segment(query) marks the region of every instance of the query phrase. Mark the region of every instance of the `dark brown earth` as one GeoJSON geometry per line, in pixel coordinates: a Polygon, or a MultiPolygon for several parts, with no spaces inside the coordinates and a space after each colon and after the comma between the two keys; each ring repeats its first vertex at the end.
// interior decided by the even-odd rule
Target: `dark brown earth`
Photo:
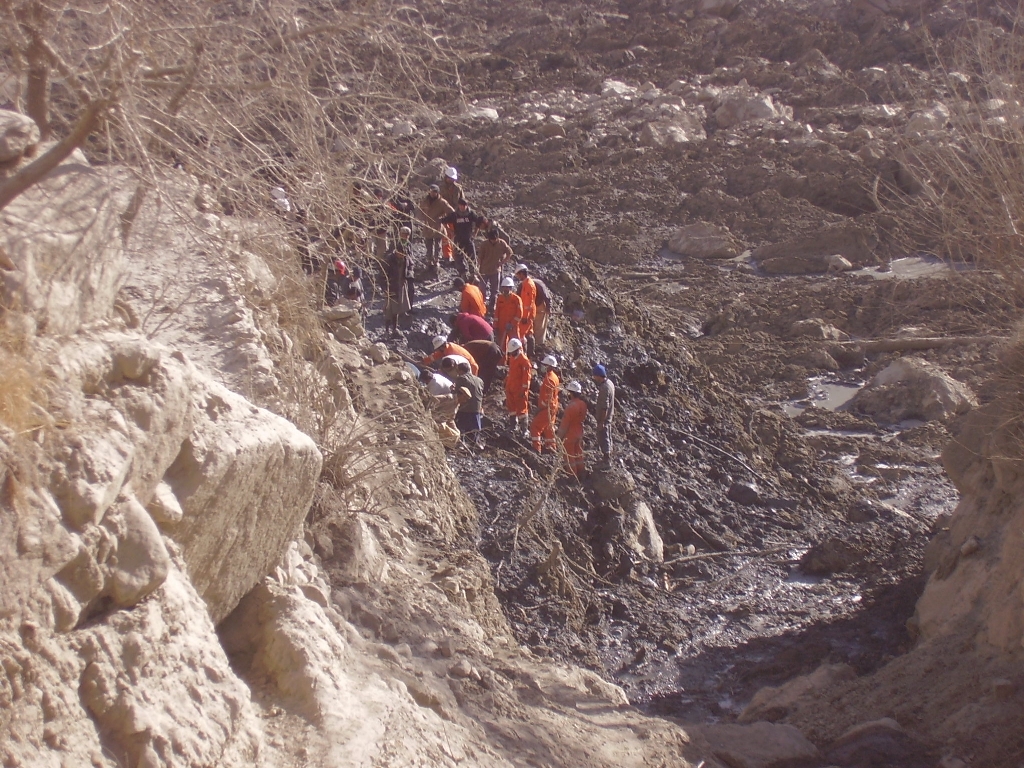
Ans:
{"type": "MultiPolygon", "coordinates": [[[[810,672],[823,663],[849,663],[860,676],[876,670],[914,644],[905,627],[924,582],[922,555],[933,526],[958,500],[937,459],[950,430],[944,422],[880,424],[863,415],[813,406],[822,383],[861,384],[903,353],[933,363],[987,399],[987,380],[1020,306],[1013,293],[981,270],[937,269],[910,279],[882,271],[902,257],[941,252],[939,243],[912,239],[903,221],[912,191],[897,159],[904,116],[943,90],[930,72],[928,35],[952,35],[966,16],[956,5],[899,15],[862,16],[849,5],[742,3],[720,16],[689,2],[519,3],[451,3],[430,20],[465,58],[462,86],[466,101],[498,109],[498,122],[442,119],[430,153],[458,167],[472,202],[510,231],[515,252],[560,296],[551,347],[568,377],[588,382],[591,365],[603,361],[619,387],[614,466],[577,483],[508,429],[496,393],[487,402],[486,451],[455,450],[450,459],[480,512],[479,550],[490,562],[498,595],[520,639],[535,650],[605,671],[648,711],[695,721],[733,720],[758,688],[810,672]],[[676,81],[723,87],[745,82],[793,109],[793,117],[721,129],[708,117],[708,140],[674,148],[642,145],[642,119],[629,105],[610,115],[531,119],[530,110],[565,116],[565,93],[600,94],[606,79],[667,89],[676,81]],[[747,260],[707,261],[677,256],[663,248],[676,228],[700,220],[726,227],[745,249],[782,245],[800,236],[836,241],[859,272],[802,276],[769,276],[747,260]],[[630,556],[621,539],[623,508],[594,490],[601,478],[625,471],[635,481],[637,498],[650,506],[665,544],[665,563],[630,556]],[[995,339],[911,352],[865,353],[863,341],[911,336],[986,337],[995,339]],[[839,328],[847,342],[795,337],[793,323],[813,318],[839,328]],[[902,116],[878,117],[881,104],[902,106],[902,116]]],[[[394,348],[422,355],[453,305],[447,275],[422,283],[422,308],[394,348]]],[[[999,6],[987,4],[973,12],[999,24],[999,6]]],[[[923,742],[918,755],[932,759],[931,746],[923,742]]]]}

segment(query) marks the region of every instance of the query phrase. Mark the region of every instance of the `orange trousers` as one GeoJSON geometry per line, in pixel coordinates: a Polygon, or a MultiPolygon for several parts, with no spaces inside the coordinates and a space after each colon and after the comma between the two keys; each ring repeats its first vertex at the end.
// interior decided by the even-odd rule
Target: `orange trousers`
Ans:
{"type": "Polygon", "coordinates": [[[442,255],[445,261],[450,261],[453,259],[453,247],[454,225],[450,224],[446,224],[442,233],[442,255]]]}
{"type": "Polygon", "coordinates": [[[532,444],[535,451],[541,454],[544,446],[550,451],[554,451],[555,443],[554,425],[550,417],[549,411],[545,408],[540,410],[536,415],[532,421],[529,429],[532,440],[532,444]]]}

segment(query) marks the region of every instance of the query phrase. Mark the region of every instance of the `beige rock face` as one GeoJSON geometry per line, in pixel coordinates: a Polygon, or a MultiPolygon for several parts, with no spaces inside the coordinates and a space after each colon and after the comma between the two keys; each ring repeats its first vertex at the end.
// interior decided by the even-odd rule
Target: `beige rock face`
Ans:
{"type": "Polygon", "coordinates": [[[0,271],[0,302],[6,307],[27,312],[43,331],[54,334],[72,334],[84,324],[105,319],[111,315],[115,296],[123,280],[126,263],[119,237],[120,215],[131,193],[130,185],[114,171],[90,167],[79,152],[80,161],[63,164],[42,181],[18,197],[0,212],[0,247],[15,265],[15,269],[0,271]]]}
{"type": "Polygon", "coordinates": [[[957,434],[943,452],[943,465],[963,497],[947,527],[930,542],[927,560],[932,571],[914,617],[921,637],[926,641],[967,634],[983,648],[994,648],[1007,653],[1017,653],[1024,644],[1024,596],[1019,587],[1024,575],[1024,562],[1019,555],[1024,544],[1024,478],[1019,459],[1019,439],[1013,427],[1017,406],[997,401],[970,412],[957,426],[957,434]]]}
{"type": "Polygon", "coordinates": [[[181,544],[193,583],[208,605],[215,622],[221,620],[277,561],[287,542],[295,536],[312,498],[313,484],[320,471],[321,456],[313,441],[286,421],[249,403],[243,398],[212,382],[203,382],[193,394],[196,410],[208,416],[197,423],[164,477],[185,513],[180,523],[167,525],[168,534],[181,544]]]}

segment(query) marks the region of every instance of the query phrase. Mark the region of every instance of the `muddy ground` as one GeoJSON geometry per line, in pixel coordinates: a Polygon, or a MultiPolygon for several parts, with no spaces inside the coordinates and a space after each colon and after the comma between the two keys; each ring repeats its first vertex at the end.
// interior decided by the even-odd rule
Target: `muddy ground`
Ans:
{"type": "MultiPolygon", "coordinates": [[[[757,689],[811,671],[824,662],[844,662],[865,675],[913,645],[906,624],[923,584],[922,555],[931,532],[958,500],[938,461],[951,425],[937,421],[882,424],[854,412],[816,407],[824,383],[861,384],[902,353],[934,363],[986,399],[986,383],[1021,306],[1013,294],[980,269],[950,270],[927,259],[940,244],[910,239],[903,214],[913,193],[898,160],[906,117],[943,90],[929,72],[926,34],[952,35],[965,16],[951,5],[906,18],[863,14],[844,4],[522,3],[515,15],[497,3],[449,4],[432,18],[465,57],[462,102],[497,109],[498,120],[443,119],[431,129],[429,153],[459,167],[471,201],[511,232],[515,252],[560,296],[549,349],[562,360],[563,377],[588,381],[592,364],[605,362],[619,389],[613,469],[597,470],[579,484],[507,428],[498,394],[488,398],[485,451],[454,450],[449,457],[480,513],[479,550],[489,560],[500,600],[520,640],[537,651],[604,671],[650,712],[697,721],[733,720],[757,689]],[[674,230],[697,220],[728,228],[741,251],[839,232],[838,248],[856,269],[841,274],[771,275],[747,258],[703,260],[664,249],[674,230]],[[596,106],[611,79],[639,88],[676,89],[688,106],[701,106],[707,138],[668,147],[645,141],[643,99],[596,106]],[[623,506],[598,494],[601,478],[631,476],[636,500],[649,505],[665,545],[664,563],[632,556],[622,542],[623,506]],[[745,84],[791,108],[793,114],[724,128],[717,124],[707,88],[745,84]],[[932,350],[867,354],[857,342],[899,336],[996,336],[932,350]],[[836,327],[846,342],[797,336],[792,324],[809,318],[836,327]],[[922,254],[925,268],[908,276],[893,266],[922,254]]],[[[455,302],[448,273],[422,284],[419,311],[390,346],[411,356],[423,355],[455,302]]],[[[370,313],[368,332],[383,341],[378,315],[370,313]]],[[[980,17],[999,24],[998,6],[984,6],[980,17]]]]}

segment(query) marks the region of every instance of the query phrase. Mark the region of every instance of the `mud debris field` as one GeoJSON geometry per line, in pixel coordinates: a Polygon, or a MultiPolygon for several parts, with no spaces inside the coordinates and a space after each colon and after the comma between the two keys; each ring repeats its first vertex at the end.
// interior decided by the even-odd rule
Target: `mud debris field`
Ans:
{"type": "MultiPolygon", "coordinates": [[[[448,30],[466,51],[466,115],[429,128],[430,154],[458,167],[472,203],[511,232],[514,251],[560,296],[549,349],[562,361],[563,377],[588,381],[591,365],[604,361],[619,389],[615,460],[579,485],[507,428],[497,392],[488,398],[485,451],[456,450],[449,458],[480,512],[479,549],[490,563],[497,593],[520,640],[534,650],[606,672],[641,708],[691,721],[734,721],[757,689],[840,662],[865,675],[912,646],[914,604],[924,584],[924,547],[958,502],[938,457],[953,423],[899,403],[859,407],[857,399],[834,408],[891,363],[905,356],[937,367],[985,401],[985,384],[1020,306],[982,271],[951,269],[928,252],[910,251],[897,213],[908,190],[896,155],[909,132],[928,136],[925,105],[943,89],[927,68],[926,32],[944,34],[955,28],[950,7],[912,21],[826,4],[717,3],[537,4],[514,25],[496,2],[462,7],[462,24],[448,30]],[[661,539],[660,557],[652,557],[644,521],[652,521],[661,539]],[[946,345],[899,343],[899,339],[958,338],[946,345]],[[827,269],[834,254],[844,258],[843,271],[827,269]]],[[[420,311],[395,347],[413,357],[426,353],[452,307],[451,273],[420,285],[420,311]]],[[[371,316],[370,335],[384,339],[371,316]]]]}

